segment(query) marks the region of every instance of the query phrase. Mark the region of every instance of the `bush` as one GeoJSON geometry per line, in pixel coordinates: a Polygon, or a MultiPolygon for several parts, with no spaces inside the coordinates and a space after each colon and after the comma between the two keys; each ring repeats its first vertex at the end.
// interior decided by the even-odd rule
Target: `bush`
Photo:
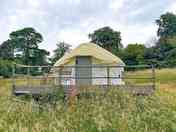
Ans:
{"type": "Polygon", "coordinates": [[[5,78],[13,76],[12,75],[12,65],[13,65],[12,61],[6,60],[1,60],[0,58],[0,76],[6,77],[5,78]]]}

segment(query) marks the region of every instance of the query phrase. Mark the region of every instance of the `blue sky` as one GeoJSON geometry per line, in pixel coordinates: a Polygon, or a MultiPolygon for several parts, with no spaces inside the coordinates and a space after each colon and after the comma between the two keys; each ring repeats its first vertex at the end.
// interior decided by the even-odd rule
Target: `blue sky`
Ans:
{"type": "Polygon", "coordinates": [[[0,43],[8,39],[8,34],[13,31],[26,27],[33,27],[44,36],[44,40],[40,46],[41,47],[51,51],[55,48],[58,41],[64,41],[70,44],[74,47],[83,42],[89,41],[87,36],[96,29],[105,26],[111,26],[114,30],[121,31],[122,38],[122,42],[125,46],[130,43],[145,43],[156,35],[157,26],[155,24],[155,20],[162,14],[169,11],[175,13],[176,13],[176,0],[1,0],[0,9],[1,9],[0,16],[0,43]]]}

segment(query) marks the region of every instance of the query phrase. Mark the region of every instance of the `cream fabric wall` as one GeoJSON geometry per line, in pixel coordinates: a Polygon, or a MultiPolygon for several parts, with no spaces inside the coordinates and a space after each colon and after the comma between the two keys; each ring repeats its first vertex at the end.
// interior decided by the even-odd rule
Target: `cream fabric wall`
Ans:
{"type": "MultiPolygon", "coordinates": [[[[122,72],[125,70],[122,68],[110,68],[110,77],[120,77],[118,78],[114,78],[110,79],[110,84],[113,85],[123,85],[124,83],[122,79],[121,80],[122,74],[122,72]]],[[[92,77],[107,77],[107,69],[105,68],[92,68],[92,77]]],[[[98,78],[96,79],[92,79],[92,84],[95,85],[107,85],[108,83],[108,82],[107,78],[98,78]]],[[[75,85],[76,82],[75,79],[62,79],[61,84],[64,85],[75,85]]],[[[72,68],[72,74],[70,75],[64,75],[64,77],[70,77],[70,76],[74,77],[75,75],[75,68],[72,68]]]]}
{"type": "MultiPolygon", "coordinates": [[[[120,67],[116,68],[110,68],[110,76],[113,77],[120,77],[116,79],[110,79],[111,86],[112,85],[123,85],[124,83],[122,79],[121,79],[123,71],[124,71],[124,68],[119,68],[120,67]]],[[[107,68],[101,68],[95,67],[97,68],[92,68],[92,77],[107,77],[107,68]]],[[[107,85],[107,80],[108,82],[107,78],[99,78],[95,79],[92,79],[92,84],[95,85],[107,85]]],[[[74,85],[76,84],[76,80],[74,79],[62,79],[61,84],[64,85],[74,85]]],[[[102,61],[95,58],[92,58],[92,64],[95,65],[116,65],[114,64],[103,64],[102,61]]],[[[71,70],[71,75],[61,75],[64,77],[75,77],[75,68],[71,68],[68,70],[71,70]]],[[[66,65],[70,66],[74,66],[75,64],[75,59],[74,57],[71,61],[66,64],[66,65]]],[[[57,83],[57,80],[56,81],[57,83]]]]}
{"type": "MultiPolygon", "coordinates": [[[[111,77],[119,77],[117,78],[110,78],[110,84],[113,85],[120,85],[124,84],[124,83],[121,78],[122,76],[122,72],[124,71],[123,68],[110,68],[109,75],[111,77]]],[[[92,71],[92,76],[95,77],[107,77],[107,69],[105,68],[93,68],[92,71]]],[[[98,78],[100,79],[96,78],[98,79],[93,79],[92,81],[93,85],[107,85],[108,83],[108,79],[106,78],[98,78]]]]}

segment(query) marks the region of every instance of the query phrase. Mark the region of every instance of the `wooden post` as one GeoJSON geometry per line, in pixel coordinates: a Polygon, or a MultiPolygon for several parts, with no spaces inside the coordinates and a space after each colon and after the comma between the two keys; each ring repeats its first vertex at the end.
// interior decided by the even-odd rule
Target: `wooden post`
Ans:
{"type": "Polygon", "coordinates": [[[152,75],[153,87],[154,91],[156,86],[155,83],[156,83],[155,80],[156,79],[155,76],[155,68],[153,64],[152,65],[152,75]]]}
{"type": "Polygon", "coordinates": [[[12,67],[12,91],[13,93],[11,94],[14,94],[15,86],[15,65],[16,67],[15,63],[12,67]]]}
{"type": "Polygon", "coordinates": [[[110,83],[110,71],[109,73],[110,70],[108,65],[107,67],[107,84],[109,87],[110,83]]]}
{"type": "Polygon", "coordinates": [[[29,81],[30,77],[29,79],[30,75],[30,67],[28,65],[27,70],[27,85],[28,89],[30,86],[29,87],[30,83],[29,81]]]}
{"type": "Polygon", "coordinates": [[[62,75],[61,71],[61,67],[59,67],[59,74],[58,72],[59,76],[59,86],[61,86],[61,79],[62,79],[61,75],[62,75]]]}

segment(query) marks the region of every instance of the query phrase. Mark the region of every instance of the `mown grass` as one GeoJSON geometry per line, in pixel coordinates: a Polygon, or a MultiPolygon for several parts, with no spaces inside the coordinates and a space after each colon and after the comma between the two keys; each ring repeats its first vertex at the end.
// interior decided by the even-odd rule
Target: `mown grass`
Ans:
{"type": "MultiPolygon", "coordinates": [[[[10,80],[1,80],[0,85],[0,131],[16,131],[25,132],[29,131],[40,132],[83,132],[126,132],[176,132],[176,69],[162,69],[156,71],[157,78],[157,90],[154,95],[145,97],[133,96],[117,89],[110,89],[107,94],[101,94],[101,91],[96,91],[96,95],[92,98],[82,98],[78,100],[77,98],[72,98],[71,104],[65,104],[61,101],[58,101],[55,109],[43,105],[47,109],[41,110],[34,101],[30,100],[26,102],[17,102],[13,100],[17,98],[15,98],[10,96],[10,80]]],[[[137,71],[137,73],[132,74],[140,74],[150,72],[147,70],[143,71],[137,71]]]]}

